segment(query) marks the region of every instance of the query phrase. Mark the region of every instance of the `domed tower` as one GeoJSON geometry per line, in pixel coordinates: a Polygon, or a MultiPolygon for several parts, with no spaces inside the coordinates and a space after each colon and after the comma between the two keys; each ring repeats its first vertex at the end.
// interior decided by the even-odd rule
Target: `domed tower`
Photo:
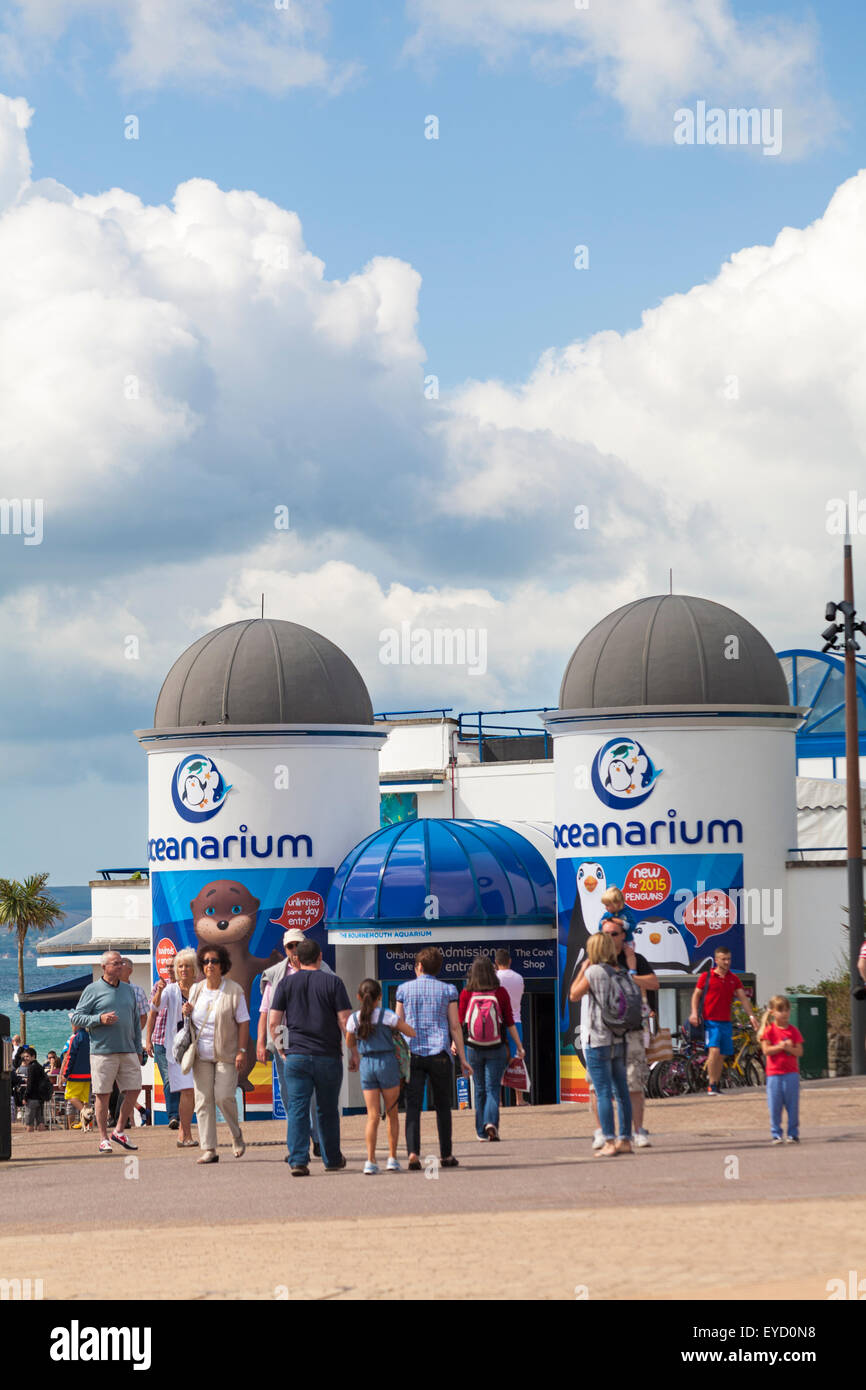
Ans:
{"type": "Polygon", "coordinates": [[[755,972],[759,997],[787,984],[784,914],[785,859],[795,840],[795,733],[803,713],[790,705],[785,675],[769,643],[753,625],[730,608],[693,596],[662,595],[627,604],[602,619],[579,643],[565,668],[558,709],[544,720],[554,740],[558,917],[561,967],[561,1091],[563,1099],[579,1099],[583,1075],[575,1011],[566,998],[589,935],[600,927],[601,895],[612,883],[621,889],[635,924],[635,944],[667,986],[661,996],[662,1024],[675,1027],[686,1016],[696,973],[720,943],[732,949],[734,970],[755,972]]]}
{"type": "MultiPolygon", "coordinates": [[[[155,967],[163,974],[177,948],[224,944],[232,957],[231,977],[245,988],[252,1018],[249,1069],[254,1067],[261,970],[282,959],[283,931],[292,926],[316,938],[329,956],[323,922],[325,903],[335,869],[350,849],[378,826],[378,754],[387,734],[374,725],[370,697],[360,673],[343,651],[316,631],[288,621],[257,619],[230,623],[199,638],[176,660],[160,689],[152,728],[136,734],[148,756],[149,840],[155,967]]],[[[270,1074],[260,1109],[270,1114],[270,1074]]]]}

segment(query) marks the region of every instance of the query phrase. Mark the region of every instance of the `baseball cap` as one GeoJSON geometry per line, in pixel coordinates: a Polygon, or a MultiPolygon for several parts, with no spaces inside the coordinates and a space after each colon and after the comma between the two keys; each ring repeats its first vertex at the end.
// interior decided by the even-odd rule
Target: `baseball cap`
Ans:
{"type": "Polygon", "coordinates": [[[283,945],[285,946],[291,943],[298,943],[307,939],[305,933],[296,928],[286,930],[283,936],[283,945]]]}

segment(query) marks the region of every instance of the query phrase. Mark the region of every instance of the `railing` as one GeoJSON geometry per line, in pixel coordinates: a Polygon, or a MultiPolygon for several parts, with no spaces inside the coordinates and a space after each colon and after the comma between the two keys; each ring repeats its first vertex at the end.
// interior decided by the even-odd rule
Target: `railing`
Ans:
{"type": "Polygon", "coordinates": [[[137,874],[144,880],[149,880],[149,868],[145,867],[134,867],[132,868],[118,868],[100,869],[96,871],[105,881],[111,881],[114,874],[120,878],[128,879],[137,874]]]}
{"type": "Polygon", "coordinates": [[[441,715],[443,719],[453,711],[453,707],[441,707],[432,709],[408,710],[374,713],[374,720],[389,720],[393,718],[402,717],[412,715],[431,715],[436,714],[441,715]]]}
{"type": "Polygon", "coordinates": [[[479,763],[483,761],[483,738],[499,737],[510,738],[544,735],[544,756],[549,758],[550,738],[546,728],[526,728],[522,726],[500,725],[483,725],[483,718],[491,716],[499,716],[516,713],[529,713],[540,714],[548,712],[551,707],[524,707],[516,709],[492,710],[462,713],[458,717],[458,737],[465,740],[468,736],[477,737],[479,763]],[[469,725],[470,720],[476,721],[476,725],[469,725]]]}

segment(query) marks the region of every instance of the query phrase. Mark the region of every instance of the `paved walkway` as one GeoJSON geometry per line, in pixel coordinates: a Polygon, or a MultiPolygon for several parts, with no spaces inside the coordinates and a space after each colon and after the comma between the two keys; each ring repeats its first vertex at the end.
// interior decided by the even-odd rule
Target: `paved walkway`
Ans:
{"type": "MultiPolygon", "coordinates": [[[[647,1105],[653,1148],[606,1161],[591,1156],[589,1114],[575,1106],[503,1111],[501,1144],[479,1144],[469,1115],[455,1115],[455,1150],[461,1167],[363,1177],[363,1117],[343,1121],[346,1171],[328,1175],[315,1162],[310,1179],[292,1179],[283,1158],[282,1125],[270,1121],[247,1124],[248,1151],[239,1161],[223,1146],[219,1166],[197,1167],[197,1150],[177,1151],[174,1133],[162,1128],[134,1131],[139,1154],[99,1158],[93,1136],[72,1132],[13,1136],[13,1161],[0,1167],[5,1212],[0,1243],[0,1277],[42,1278],[46,1297],[451,1298],[468,1294],[462,1252],[469,1245],[478,1268],[487,1272],[477,1291],[487,1297],[571,1299],[584,1287],[589,1298],[826,1298],[827,1280],[865,1272],[863,1166],[866,1131],[866,1078],[804,1085],[801,1146],[770,1147],[764,1092],[686,1097],[647,1105]]],[[[423,1155],[436,1155],[434,1120],[424,1116],[423,1155]]]]}

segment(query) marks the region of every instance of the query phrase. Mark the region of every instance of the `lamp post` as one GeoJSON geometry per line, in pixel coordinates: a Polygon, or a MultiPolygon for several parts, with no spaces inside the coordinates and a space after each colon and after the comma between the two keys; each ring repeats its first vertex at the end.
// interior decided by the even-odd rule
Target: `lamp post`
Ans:
{"type": "MultiPolygon", "coordinates": [[[[849,959],[852,983],[861,984],[857,967],[860,947],[863,939],[863,876],[860,777],[855,654],[859,649],[855,634],[859,631],[866,634],[866,622],[856,622],[850,521],[844,540],[844,597],[842,603],[828,602],[825,615],[830,625],[822,634],[825,644],[822,651],[840,650],[836,638],[843,633],[845,700],[848,903],[849,959]],[[842,614],[842,623],[835,622],[836,614],[842,614]]],[[[863,1003],[851,998],[852,1075],[866,1074],[866,1011],[863,1003]]]]}

